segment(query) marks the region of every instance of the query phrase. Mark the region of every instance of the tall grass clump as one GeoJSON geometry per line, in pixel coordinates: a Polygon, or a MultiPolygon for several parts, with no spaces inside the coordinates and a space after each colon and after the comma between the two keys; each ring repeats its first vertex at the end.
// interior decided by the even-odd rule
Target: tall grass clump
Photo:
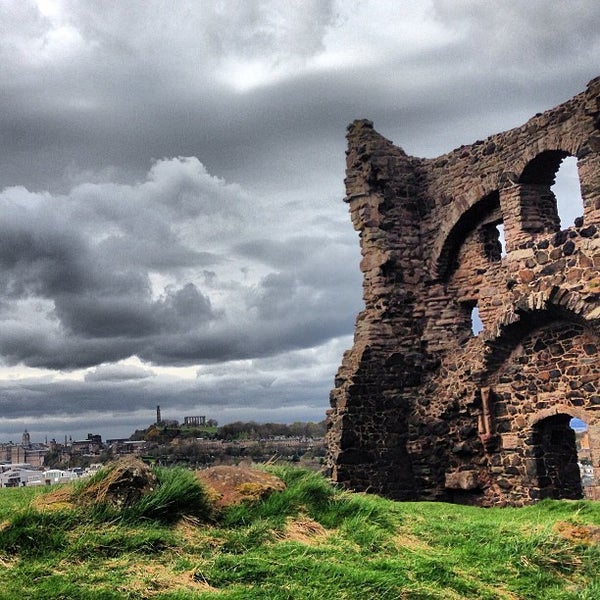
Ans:
{"type": "Polygon", "coordinates": [[[193,472],[179,468],[168,468],[154,467],[153,471],[157,479],[157,485],[154,490],[142,496],[139,501],[123,511],[123,519],[128,522],[133,522],[141,520],[154,520],[166,523],[173,523],[184,517],[191,517],[205,521],[210,519],[212,515],[212,506],[204,488],[193,472]]]}
{"type": "Polygon", "coordinates": [[[126,502],[121,506],[116,506],[114,502],[107,501],[102,493],[98,493],[112,477],[115,467],[111,465],[100,470],[88,479],[76,483],[73,490],[73,498],[89,519],[96,522],[119,521],[130,523],[141,521],[155,521],[167,524],[173,523],[186,516],[205,521],[212,518],[213,508],[205,489],[193,472],[180,468],[172,468],[152,467],[151,472],[154,482],[151,488],[146,490],[132,501],[126,502]]]}

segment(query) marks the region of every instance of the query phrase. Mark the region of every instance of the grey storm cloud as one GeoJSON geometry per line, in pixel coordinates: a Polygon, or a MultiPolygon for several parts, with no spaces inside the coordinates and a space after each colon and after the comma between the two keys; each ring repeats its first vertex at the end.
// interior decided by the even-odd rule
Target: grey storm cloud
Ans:
{"type": "Polygon", "coordinates": [[[600,5],[596,0],[499,2],[476,0],[369,0],[353,3],[336,0],[129,1],[5,0],[0,3],[0,145],[0,389],[0,432],[35,431],[35,415],[47,415],[49,427],[87,431],[86,418],[108,432],[151,418],[157,403],[182,413],[210,414],[221,421],[242,418],[321,418],[327,406],[327,396],[344,349],[350,345],[354,319],[362,307],[359,240],[348,217],[343,198],[345,127],[355,118],[372,118],[377,130],[412,154],[431,157],[524,122],[532,115],[578,94],[598,72],[600,5]]]}
{"type": "MultiPolygon", "coordinates": [[[[79,184],[65,194],[32,193],[22,188],[7,188],[0,196],[0,263],[3,275],[0,288],[5,309],[0,315],[9,334],[0,339],[0,349],[8,363],[51,368],[74,369],[133,356],[163,364],[179,364],[267,355],[278,351],[320,343],[332,336],[347,332],[356,309],[350,301],[341,314],[321,290],[325,272],[341,269],[330,263],[317,264],[309,248],[318,242],[309,236],[257,241],[253,236],[276,223],[280,234],[286,235],[280,210],[265,208],[263,200],[208,174],[197,158],[180,158],[157,160],[143,181],[133,184],[79,184]],[[38,323],[36,334],[10,326],[33,316],[24,314],[19,302],[47,302],[47,309],[34,315],[38,323]],[[231,273],[234,256],[256,270],[262,264],[273,270],[244,283],[239,272],[231,273]],[[204,276],[207,265],[215,269],[210,286],[204,276]]],[[[320,243],[335,253],[340,240],[320,238],[320,243]]],[[[356,274],[349,268],[343,284],[358,284],[356,274]]]]}
{"type": "MultiPolygon", "coordinates": [[[[507,70],[527,69],[531,62],[548,65],[572,64],[573,58],[584,64],[586,54],[597,49],[599,44],[597,26],[600,10],[597,4],[591,0],[578,0],[568,3],[550,3],[542,1],[496,3],[493,7],[477,0],[434,0],[433,4],[437,18],[458,34],[461,40],[468,37],[471,43],[462,50],[466,56],[475,46],[481,52],[470,55],[473,62],[478,60],[491,61],[507,70]],[[527,60],[523,62],[523,52],[527,52],[527,60]],[[577,53],[581,53],[581,62],[577,60],[577,53]]],[[[536,78],[539,73],[530,73],[531,78],[536,78]]]]}
{"type": "Polygon", "coordinates": [[[304,260],[304,248],[301,240],[293,240],[281,241],[269,239],[260,239],[258,240],[251,240],[237,245],[232,249],[238,254],[254,258],[274,267],[285,268],[289,268],[304,260]]]}

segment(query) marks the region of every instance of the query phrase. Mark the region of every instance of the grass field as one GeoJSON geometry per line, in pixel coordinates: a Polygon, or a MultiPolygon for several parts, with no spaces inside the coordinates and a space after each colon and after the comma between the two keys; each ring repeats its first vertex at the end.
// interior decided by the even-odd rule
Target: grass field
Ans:
{"type": "Polygon", "coordinates": [[[522,509],[483,509],[437,503],[397,503],[374,496],[354,494],[335,489],[317,474],[297,469],[273,467],[269,470],[287,482],[287,489],[258,502],[230,508],[216,516],[192,473],[180,470],[160,473],[158,490],[124,512],[99,506],[56,506],[51,510],[36,507],[35,497],[47,490],[32,488],[0,489],[0,599],[30,598],[49,599],[218,599],[394,599],[550,599],[600,599],[600,503],[548,501],[522,509]]]}

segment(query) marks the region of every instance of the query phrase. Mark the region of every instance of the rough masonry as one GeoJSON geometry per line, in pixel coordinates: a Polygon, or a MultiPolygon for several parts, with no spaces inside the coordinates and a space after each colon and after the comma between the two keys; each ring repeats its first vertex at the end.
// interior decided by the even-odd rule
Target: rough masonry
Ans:
{"type": "Polygon", "coordinates": [[[348,127],[346,198],[354,227],[360,234],[365,308],[357,317],[353,348],[346,352],[336,377],[328,418],[328,465],[333,479],[353,489],[372,491],[400,500],[429,499],[488,505],[523,505],[545,497],[574,499],[582,496],[574,434],[568,425],[572,416],[587,422],[595,481],[590,493],[600,499],[600,77],[591,81],[583,93],[511,130],[432,159],[413,158],[379,134],[369,120],[356,121],[348,127]],[[560,162],[569,155],[577,158],[583,205],[574,226],[562,230],[552,187],[560,162]],[[476,307],[484,328],[477,336],[472,333],[471,320],[476,307]],[[499,241],[502,225],[506,251],[499,241]]]}

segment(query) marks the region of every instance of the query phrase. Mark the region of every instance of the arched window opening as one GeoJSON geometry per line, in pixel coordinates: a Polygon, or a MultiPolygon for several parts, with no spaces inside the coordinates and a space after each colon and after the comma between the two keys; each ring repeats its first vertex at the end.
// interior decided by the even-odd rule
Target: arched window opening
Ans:
{"type": "Polygon", "coordinates": [[[558,214],[556,196],[551,188],[554,184],[556,174],[562,161],[568,154],[562,150],[543,151],[527,164],[519,178],[520,190],[520,215],[523,231],[533,234],[539,233],[543,234],[560,231],[560,220],[558,214]]]}
{"type": "Polygon", "coordinates": [[[583,491],[579,465],[575,431],[570,427],[571,417],[566,414],[557,414],[541,420],[534,425],[532,433],[532,450],[535,463],[537,495],[538,499],[548,498],[557,499],[583,499],[583,491]]]}
{"type": "Polygon", "coordinates": [[[576,218],[583,216],[583,201],[582,197],[576,157],[572,156],[567,156],[562,161],[555,177],[555,182],[551,189],[556,198],[559,217],[562,229],[573,225],[576,218]]]}
{"type": "Polygon", "coordinates": [[[504,242],[504,228],[502,222],[493,222],[482,226],[480,235],[484,254],[490,262],[498,262],[506,254],[504,242]]]}
{"type": "Polygon", "coordinates": [[[478,336],[478,335],[484,328],[479,313],[478,305],[474,305],[471,310],[471,330],[474,336],[478,336]]]}
{"type": "Polygon", "coordinates": [[[578,462],[582,487],[584,496],[589,497],[593,496],[592,490],[594,483],[594,473],[591,448],[590,433],[587,423],[577,418],[572,418],[569,425],[575,434],[578,462]]]}
{"type": "Polygon", "coordinates": [[[484,251],[482,259],[492,261],[500,260],[501,254],[501,246],[498,240],[499,234],[496,226],[502,222],[502,216],[500,212],[500,205],[499,192],[494,190],[463,213],[449,232],[440,250],[437,261],[438,272],[440,279],[448,280],[459,267],[459,256],[463,250],[471,244],[473,249],[477,246],[477,250],[481,255],[480,244],[483,244],[484,251]]]}

